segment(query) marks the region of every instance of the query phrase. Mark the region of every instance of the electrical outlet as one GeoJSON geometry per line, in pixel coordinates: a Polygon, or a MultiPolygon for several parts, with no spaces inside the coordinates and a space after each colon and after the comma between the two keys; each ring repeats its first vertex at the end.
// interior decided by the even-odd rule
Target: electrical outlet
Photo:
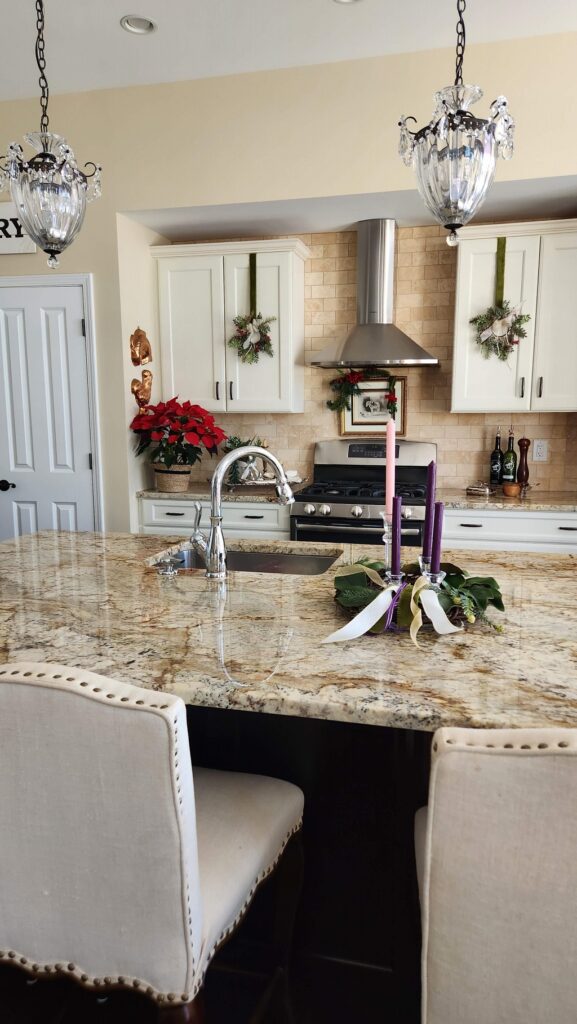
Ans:
{"type": "Polygon", "coordinates": [[[548,441],[545,439],[536,439],[533,444],[532,462],[548,462],[548,441]]]}

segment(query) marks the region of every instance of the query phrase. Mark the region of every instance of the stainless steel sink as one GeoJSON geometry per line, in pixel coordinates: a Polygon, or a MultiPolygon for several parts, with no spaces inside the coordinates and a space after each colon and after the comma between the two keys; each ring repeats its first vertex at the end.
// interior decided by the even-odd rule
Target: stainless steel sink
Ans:
{"type": "MultiPolygon", "coordinates": [[[[339,553],[317,554],[290,552],[232,550],[228,549],[227,554],[227,567],[229,571],[261,573],[270,573],[300,575],[318,575],[326,572],[339,556],[339,553]]],[[[192,549],[185,549],[171,555],[169,559],[178,570],[205,570],[205,565],[201,556],[192,549]]],[[[164,556],[160,556],[159,561],[169,560],[164,556]]]]}

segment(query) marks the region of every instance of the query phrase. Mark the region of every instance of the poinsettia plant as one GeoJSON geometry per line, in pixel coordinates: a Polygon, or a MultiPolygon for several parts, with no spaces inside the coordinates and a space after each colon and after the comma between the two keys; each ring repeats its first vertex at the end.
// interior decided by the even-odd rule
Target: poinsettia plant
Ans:
{"type": "Polygon", "coordinates": [[[168,401],[144,407],[132,420],[130,427],[138,436],[136,454],[139,455],[150,448],[149,461],[162,464],[168,469],[174,465],[190,466],[199,461],[205,448],[211,455],[216,453],[219,444],[226,440],[226,436],[222,429],[215,424],[214,417],[203,408],[188,401],[179,402],[177,396],[168,401]]]}

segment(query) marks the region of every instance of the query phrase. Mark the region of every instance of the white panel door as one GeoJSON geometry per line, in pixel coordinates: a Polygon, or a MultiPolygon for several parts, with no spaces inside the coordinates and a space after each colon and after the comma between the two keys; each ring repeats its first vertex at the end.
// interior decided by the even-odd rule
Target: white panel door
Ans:
{"type": "Polygon", "coordinates": [[[228,339],[235,333],[234,316],[248,314],[250,298],[248,252],[224,256],[227,389],[227,411],[232,412],[292,412],[293,353],[290,335],[294,328],[292,312],[292,255],[286,252],[276,253],[257,253],[257,310],[266,318],[273,316],[277,318],[271,325],[272,357],[262,352],[256,365],[243,363],[236,350],[228,346],[228,339]]]}
{"type": "Polygon", "coordinates": [[[541,261],[533,379],[532,409],[540,412],[577,410],[577,231],[543,236],[541,246],[541,261]]]}
{"type": "Polygon", "coordinates": [[[496,267],[497,238],[463,239],[459,245],[455,321],[452,412],[511,412],[529,410],[531,403],[531,389],[540,242],[539,236],[508,236],[506,247],[504,295],[514,306],[521,305],[521,311],[530,315],[532,320],[526,325],[527,338],[522,340],[505,363],[494,357],[485,359],[477,342],[475,330],[469,321],[494,303],[496,267]]]}
{"type": "Polygon", "coordinates": [[[83,292],[81,286],[5,287],[0,285],[0,540],[43,529],[68,530],[94,530],[95,524],[86,343],[83,331],[83,292]]]}
{"type": "Polygon", "coordinates": [[[220,255],[199,255],[159,260],[159,297],[162,358],[163,391],[165,399],[178,395],[181,400],[189,400],[213,412],[226,410],[226,389],[223,261],[220,255]]]}

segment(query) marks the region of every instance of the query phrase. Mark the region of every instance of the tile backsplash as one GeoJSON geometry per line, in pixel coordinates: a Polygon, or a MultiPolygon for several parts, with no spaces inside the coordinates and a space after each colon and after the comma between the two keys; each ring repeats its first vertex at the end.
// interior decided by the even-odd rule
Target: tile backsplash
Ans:
{"type": "MultiPolygon", "coordinates": [[[[524,433],[531,439],[542,438],[549,442],[549,462],[537,463],[529,462],[531,484],[543,490],[572,490],[577,488],[577,414],[450,414],[453,322],[457,253],[446,245],[444,229],[433,226],[398,229],[395,292],[395,323],[440,360],[440,367],[415,367],[396,371],[407,377],[406,434],[407,439],[434,441],[438,446],[438,479],[442,487],[464,488],[470,482],[488,477],[489,454],[492,450],[497,426],[501,426],[505,442],[510,422],[514,427],[516,439],[524,433]]],[[[312,252],[305,269],[305,345],[307,352],[319,350],[354,326],[356,319],[356,231],[300,235],[312,252]]],[[[336,372],[305,367],[305,411],[301,414],[221,415],[217,420],[227,433],[248,437],[257,435],[268,440],[270,448],[288,469],[297,469],[304,475],[311,474],[314,441],[338,437],[338,415],[327,408],[328,382],[336,372]]],[[[193,480],[205,480],[214,467],[206,460],[193,468],[193,480]]]]}

